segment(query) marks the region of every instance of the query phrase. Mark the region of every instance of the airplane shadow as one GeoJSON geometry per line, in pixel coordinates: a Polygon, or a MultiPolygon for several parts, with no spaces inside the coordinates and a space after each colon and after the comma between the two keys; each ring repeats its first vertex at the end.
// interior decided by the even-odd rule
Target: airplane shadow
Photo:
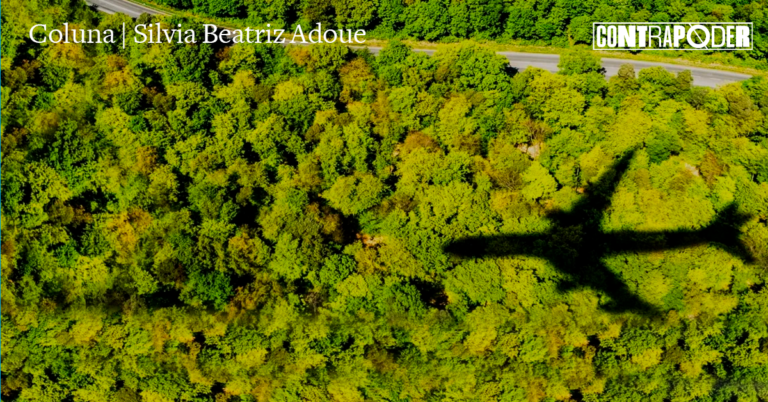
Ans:
{"type": "Polygon", "coordinates": [[[603,176],[586,190],[586,195],[569,211],[555,211],[545,216],[553,223],[549,231],[532,234],[515,234],[469,237],[448,243],[444,248],[447,253],[462,258],[488,258],[510,256],[532,256],[546,259],[557,269],[571,279],[557,285],[562,292],[580,288],[591,288],[608,297],[609,301],[601,307],[610,312],[632,312],[645,315],[654,315],[659,313],[658,309],[634,294],[618,274],[609,269],[603,262],[604,257],[630,252],[643,253],[692,247],[704,244],[712,244],[729,252],[746,262],[753,262],[753,257],[739,239],[739,229],[750,217],[737,212],[735,204],[731,204],[724,208],[708,226],[698,230],[644,231],[605,231],[600,224],[620,179],[627,169],[634,152],[629,151],[615,162],[603,176]]]}

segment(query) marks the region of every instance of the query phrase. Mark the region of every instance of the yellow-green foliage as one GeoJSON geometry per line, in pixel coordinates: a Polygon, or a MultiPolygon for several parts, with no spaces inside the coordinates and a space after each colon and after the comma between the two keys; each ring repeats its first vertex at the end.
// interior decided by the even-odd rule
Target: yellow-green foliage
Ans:
{"type": "MultiPolygon", "coordinates": [[[[757,79],[713,89],[692,87],[684,73],[675,76],[663,70],[629,71],[606,82],[587,54],[574,58],[560,76],[531,68],[512,76],[502,57],[464,45],[429,57],[395,43],[378,57],[340,47],[237,46],[216,51],[206,45],[104,47],[74,45],[68,51],[24,41],[7,18],[16,14],[19,24],[42,12],[38,4],[3,3],[2,83],[2,399],[12,401],[754,401],[768,400],[768,294],[764,287],[768,264],[768,80],[757,79]],[[544,232],[552,235],[513,253],[515,244],[494,243],[477,258],[463,258],[444,251],[448,243],[492,236],[532,239],[544,232]],[[647,308],[621,304],[606,283],[617,283],[647,308]],[[622,236],[644,241],[648,249],[612,249],[613,240],[622,236]],[[595,254],[588,266],[574,267],[578,256],[595,254]],[[587,224],[599,229],[601,243],[588,238],[587,224]],[[13,52],[6,53],[6,35],[17,41],[13,52]],[[706,232],[716,222],[725,233],[706,232]],[[632,154],[621,170],[615,163],[632,154]]],[[[100,17],[65,1],[45,15],[55,23],[80,19],[84,26],[115,24],[119,17],[100,17]]],[[[364,24],[377,18],[361,6],[396,7],[394,2],[333,3],[342,21],[364,24]]],[[[480,2],[451,2],[472,12],[472,27],[486,17],[480,2]]],[[[436,17],[443,3],[418,1],[406,7],[436,17]]],[[[676,15],[696,10],[675,2],[676,15]]],[[[216,13],[238,2],[217,1],[216,13]]],[[[520,21],[526,9],[508,14],[520,21]]]]}

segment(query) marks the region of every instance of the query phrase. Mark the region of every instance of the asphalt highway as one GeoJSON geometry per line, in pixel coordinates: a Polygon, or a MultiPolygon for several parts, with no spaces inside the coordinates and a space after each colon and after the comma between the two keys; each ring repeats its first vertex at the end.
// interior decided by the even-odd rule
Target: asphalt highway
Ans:
{"type": "Polygon", "coordinates": [[[144,13],[156,15],[167,15],[167,13],[157,10],[124,0],[85,0],[86,3],[94,7],[99,11],[110,14],[117,13],[123,13],[133,18],[137,18],[144,13]]]}
{"type": "MultiPolygon", "coordinates": [[[[621,65],[626,64],[632,64],[636,72],[647,67],[661,66],[674,74],[685,70],[691,70],[694,85],[700,86],[715,87],[723,84],[745,80],[751,77],[750,75],[718,70],[656,62],[651,62],[611,58],[602,58],[602,64],[608,77],[616,75],[621,65]]],[[[553,72],[558,70],[559,55],[512,52],[496,52],[508,59],[512,67],[523,71],[528,66],[537,67],[553,72]]],[[[124,13],[135,19],[144,13],[153,14],[167,14],[167,13],[125,0],[85,0],[88,4],[105,13],[124,13]]],[[[413,49],[431,55],[435,50],[425,49],[413,49]]],[[[375,55],[381,49],[376,47],[367,47],[375,55]]]]}

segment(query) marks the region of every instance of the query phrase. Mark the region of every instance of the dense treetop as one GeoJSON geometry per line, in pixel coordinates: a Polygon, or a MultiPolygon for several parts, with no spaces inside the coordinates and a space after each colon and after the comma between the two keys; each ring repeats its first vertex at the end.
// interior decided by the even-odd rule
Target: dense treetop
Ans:
{"type": "Polygon", "coordinates": [[[666,401],[755,401],[768,399],[768,152],[768,79],[758,78],[713,89],[693,87],[689,73],[674,75],[659,67],[635,73],[629,66],[607,81],[590,55],[575,51],[563,56],[559,75],[535,69],[511,72],[503,58],[471,45],[458,45],[427,56],[394,41],[377,57],[338,46],[287,47],[260,45],[129,45],[35,44],[23,39],[25,23],[36,18],[105,28],[136,23],[121,15],[100,15],[70,2],[8,2],[2,7],[2,398],[11,401],[666,401]],[[466,258],[445,251],[448,244],[472,237],[545,233],[555,240],[531,245],[549,259],[518,254],[466,258]],[[588,250],[568,248],[584,235],[584,226],[556,217],[575,209],[604,233],[618,232],[658,247],[652,251],[612,252],[609,242],[588,250]],[[648,308],[613,298],[599,286],[562,286],[586,278],[597,284],[605,280],[591,264],[564,271],[551,261],[600,251],[599,263],[648,308]],[[706,240],[678,249],[663,231],[697,231],[725,218],[747,255],[739,254],[728,244],[706,240]],[[610,201],[603,206],[576,207],[601,196],[610,201]],[[614,167],[630,154],[625,168],[614,167]]]}
{"type": "MultiPolygon", "coordinates": [[[[241,21],[248,24],[257,24],[293,29],[298,23],[303,27],[314,26],[318,22],[335,29],[367,29],[373,37],[451,42],[468,38],[541,45],[566,46],[576,44],[592,44],[592,22],[716,22],[737,21],[754,23],[754,50],[750,52],[736,52],[734,57],[751,61],[750,66],[768,69],[768,4],[765,0],[678,0],[672,1],[650,0],[434,0],[292,0],[263,1],[259,0],[152,0],[159,4],[204,15],[241,21]]],[[[728,52],[708,51],[714,56],[727,56],[728,52]]],[[[701,57],[700,52],[692,52],[681,57],[701,57]]]]}

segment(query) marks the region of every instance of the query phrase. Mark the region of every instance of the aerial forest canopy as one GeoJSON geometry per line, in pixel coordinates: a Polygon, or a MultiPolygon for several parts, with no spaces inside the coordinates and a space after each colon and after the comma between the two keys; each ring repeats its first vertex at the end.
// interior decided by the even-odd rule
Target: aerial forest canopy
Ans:
{"type": "MultiPolygon", "coordinates": [[[[150,0],[157,4],[212,17],[243,21],[248,24],[270,24],[274,27],[291,28],[298,24],[305,27],[321,22],[324,26],[347,29],[367,29],[373,37],[453,42],[465,38],[543,45],[563,46],[592,43],[593,22],[722,22],[730,21],[753,22],[754,34],[754,50],[734,53],[735,59],[753,61],[751,65],[768,70],[768,0],[632,0],[628,1],[606,0],[275,0],[150,0]]],[[[700,57],[699,51],[682,55],[678,52],[675,57],[700,57]]],[[[708,51],[712,55],[729,57],[728,53],[708,51]]]]}
{"type": "MultiPolygon", "coordinates": [[[[672,74],[658,67],[635,72],[629,65],[606,81],[597,58],[578,49],[563,55],[558,75],[538,69],[512,71],[504,58],[472,45],[460,44],[427,56],[393,40],[378,56],[340,46],[213,45],[143,44],[36,44],[24,38],[31,21],[115,29],[137,23],[122,15],[100,15],[74,1],[2,2],[2,399],[9,401],[225,402],[482,401],[527,402],[576,401],[760,401],[768,398],[768,79],[758,78],[713,89],[692,86],[690,73],[672,74]]],[[[156,20],[172,26],[181,21],[169,17],[156,20]]]]}

